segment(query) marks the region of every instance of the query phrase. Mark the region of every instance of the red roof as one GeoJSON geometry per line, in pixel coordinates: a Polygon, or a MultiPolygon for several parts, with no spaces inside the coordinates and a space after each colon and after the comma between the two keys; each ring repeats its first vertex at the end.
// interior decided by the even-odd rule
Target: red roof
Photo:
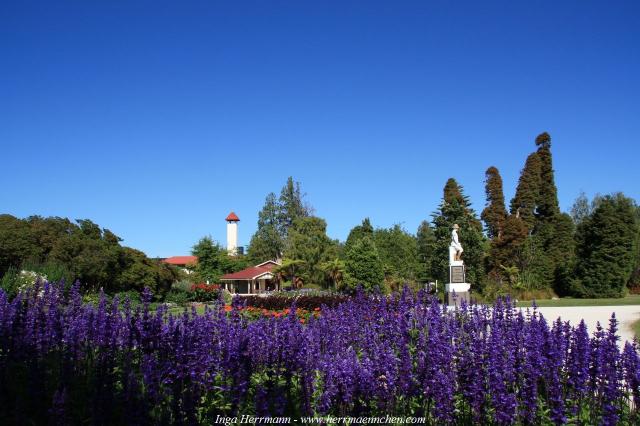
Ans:
{"type": "Polygon", "coordinates": [[[245,269],[234,273],[226,274],[221,277],[221,280],[250,280],[260,276],[261,275],[271,272],[276,263],[267,263],[245,269]]]}
{"type": "Polygon", "coordinates": [[[181,266],[186,265],[193,264],[197,263],[198,258],[195,256],[174,256],[166,259],[162,262],[169,264],[181,266]]]}
{"type": "Polygon", "coordinates": [[[239,217],[232,211],[226,218],[225,220],[228,221],[240,221],[239,217]]]}

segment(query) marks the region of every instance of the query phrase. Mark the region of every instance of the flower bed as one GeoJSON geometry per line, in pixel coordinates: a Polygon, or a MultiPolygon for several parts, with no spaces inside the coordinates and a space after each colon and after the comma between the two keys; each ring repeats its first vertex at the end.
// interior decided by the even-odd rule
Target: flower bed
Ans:
{"type": "Polygon", "coordinates": [[[348,296],[336,294],[331,294],[327,295],[299,295],[295,296],[281,295],[271,295],[266,297],[256,296],[244,296],[240,298],[238,302],[248,307],[252,307],[270,310],[280,310],[288,308],[294,303],[299,308],[312,311],[317,308],[328,307],[335,307],[348,300],[348,296]]]}
{"type": "Polygon", "coordinates": [[[0,291],[0,416],[6,423],[50,424],[132,424],[213,423],[218,415],[294,416],[319,415],[358,416],[383,415],[426,417],[425,423],[438,424],[608,424],[637,422],[640,399],[640,365],[637,346],[627,344],[622,352],[618,349],[614,317],[607,330],[597,329],[591,338],[583,324],[573,329],[561,322],[548,323],[536,311],[527,316],[507,304],[447,310],[425,294],[396,296],[374,300],[360,296],[308,317],[302,325],[295,306],[280,315],[258,315],[247,318],[244,310],[220,305],[202,315],[168,315],[163,307],[154,312],[148,310],[149,294],[142,307],[132,311],[115,298],[109,303],[104,299],[96,306],[83,304],[76,288],[67,299],[58,286],[46,285],[43,291],[37,288],[11,301],[0,291]]]}
{"type": "Polygon", "coordinates": [[[244,318],[248,320],[256,320],[264,317],[269,318],[271,317],[276,318],[285,318],[291,315],[295,315],[303,325],[305,323],[312,317],[317,319],[321,314],[321,308],[314,308],[313,310],[284,308],[279,310],[272,310],[254,307],[252,306],[239,306],[225,305],[223,309],[226,313],[231,313],[235,311],[240,314],[244,318]]]}

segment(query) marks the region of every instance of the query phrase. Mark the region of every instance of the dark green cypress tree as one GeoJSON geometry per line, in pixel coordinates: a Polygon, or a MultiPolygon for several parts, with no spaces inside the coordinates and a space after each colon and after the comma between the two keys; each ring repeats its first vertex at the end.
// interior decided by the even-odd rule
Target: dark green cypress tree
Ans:
{"type": "Polygon", "coordinates": [[[512,214],[516,215],[522,219],[528,227],[530,232],[532,231],[536,222],[536,218],[535,213],[540,190],[540,181],[541,162],[537,153],[533,153],[528,156],[520,176],[515,195],[511,202],[510,210],[512,214]]]}
{"type": "Polygon", "coordinates": [[[553,222],[553,234],[551,237],[551,242],[547,244],[547,250],[548,256],[554,261],[554,280],[553,287],[556,293],[560,296],[569,296],[575,294],[571,285],[572,279],[572,273],[575,268],[576,257],[575,256],[575,225],[571,216],[566,213],[555,215],[553,222]]]}
{"type": "Polygon", "coordinates": [[[638,245],[636,249],[635,257],[636,259],[634,268],[630,279],[628,285],[632,292],[636,293],[640,292],[640,206],[636,206],[636,215],[635,213],[636,221],[636,225],[638,228],[638,234],[637,239],[638,245]]]}
{"type": "Polygon", "coordinates": [[[523,246],[521,261],[523,275],[529,288],[543,289],[552,287],[566,292],[566,276],[574,259],[572,241],[573,228],[569,216],[561,215],[555,183],[551,150],[551,137],[546,131],[535,138],[537,151],[529,155],[521,175],[514,199],[511,204],[511,212],[522,218],[529,229],[530,237],[523,246]]]}
{"type": "Polygon", "coordinates": [[[520,272],[522,265],[521,259],[524,244],[528,237],[528,229],[524,221],[515,215],[508,215],[504,223],[503,230],[500,238],[494,238],[491,243],[487,260],[487,270],[490,278],[500,283],[506,278],[505,273],[505,268],[517,267],[520,272]]]}
{"type": "Polygon", "coordinates": [[[575,288],[583,297],[622,297],[627,283],[631,277],[637,258],[639,229],[636,219],[636,207],[634,201],[619,194],[615,196],[604,196],[590,217],[585,220],[580,224],[576,233],[577,253],[577,260],[575,288]]]}
{"type": "Polygon", "coordinates": [[[459,238],[464,249],[463,258],[466,268],[467,281],[473,285],[474,290],[483,288],[485,277],[484,261],[485,253],[485,240],[482,230],[482,225],[470,205],[469,199],[463,193],[463,188],[453,179],[449,179],[444,189],[443,199],[437,211],[433,215],[434,232],[436,240],[434,255],[432,261],[432,270],[435,278],[443,282],[448,281],[448,271],[449,247],[451,239],[452,226],[457,223],[460,227],[459,238]]]}
{"type": "Polygon", "coordinates": [[[488,237],[492,239],[500,238],[502,233],[507,214],[504,197],[503,188],[503,181],[497,168],[492,166],[488,168],[485,174],[485,188],[487,205],[480,215],[484,222],[488,237]]]}
{"type": "Polygon", "coordinates": [[[540,181],[536,212],[536,216],[543,220],[553,218],[560,213],[559,205],[552,161],[551,146],[551,136],[546,132],[544,132],[536,137],[535,143],[538,146],[537,155],[540,161],[540,181]]]}

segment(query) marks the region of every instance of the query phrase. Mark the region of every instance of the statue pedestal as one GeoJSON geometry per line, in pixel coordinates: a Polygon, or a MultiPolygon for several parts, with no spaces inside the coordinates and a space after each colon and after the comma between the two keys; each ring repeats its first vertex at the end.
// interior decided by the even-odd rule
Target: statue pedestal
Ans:
{"type": "Polygon", "coordinates": [[[445,285],[445,303],[449,306],[460,306],[463,300],[468,304],[470,301],[470,292],[469,294],[470,287],[470,283],[449,283],[445,285]]]}
{"type": "Polygon", "coordinates": [[[449,306],[460,306],[463,301],[469,304],[470,298],[469,289],[470,291],[470,284],[466,283],[465,270],[464,264],[462,260],[451,260],[449,267],[449,283],[445,285],[445,303],[449,306]]]}

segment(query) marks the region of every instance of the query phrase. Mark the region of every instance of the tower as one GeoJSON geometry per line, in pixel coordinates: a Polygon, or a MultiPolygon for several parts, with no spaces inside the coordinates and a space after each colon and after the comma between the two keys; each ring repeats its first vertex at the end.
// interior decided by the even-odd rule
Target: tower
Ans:
{"type": "Polygon", "coordinates": [[[236,256],[238,253],[238,223],[240,220],[238,216],[232,211],[226,218],[227,224],[227,251],[230,256],[236,256]]]}

